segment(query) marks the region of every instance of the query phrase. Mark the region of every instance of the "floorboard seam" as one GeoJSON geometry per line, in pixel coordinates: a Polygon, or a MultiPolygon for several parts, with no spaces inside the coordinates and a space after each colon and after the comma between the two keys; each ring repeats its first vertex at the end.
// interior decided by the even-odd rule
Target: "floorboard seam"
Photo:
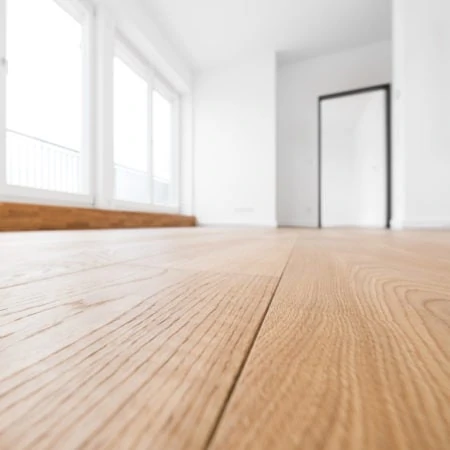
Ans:
{"type": "Polygon", "coordinates": [[[298,236],[293,245],[282,271],[274,289],[271,297],[259,323],[252,340],[246,352],[231,384],[226,397],[220,410],[216,420],[206,440],[204,450],[208,450],[221,423],[226,410],[232,396],[239,381],[255,343],[257,340],[261,329],[264,323],[273,301],[277,292],[282,279],[283,279],[285,271],[289,264],[298,240],[298,236]]]}

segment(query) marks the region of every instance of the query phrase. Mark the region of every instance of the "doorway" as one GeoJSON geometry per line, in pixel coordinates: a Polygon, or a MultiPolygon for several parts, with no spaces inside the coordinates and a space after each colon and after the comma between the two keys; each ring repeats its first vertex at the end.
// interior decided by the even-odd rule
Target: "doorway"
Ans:
{"type": "Polygon", "coordinates": [[[346,227],[389,228],[391,215],[391,164],[390,85],[382,85],[357,90],[338,93],[319,97],[319,227],[346,227]]]}

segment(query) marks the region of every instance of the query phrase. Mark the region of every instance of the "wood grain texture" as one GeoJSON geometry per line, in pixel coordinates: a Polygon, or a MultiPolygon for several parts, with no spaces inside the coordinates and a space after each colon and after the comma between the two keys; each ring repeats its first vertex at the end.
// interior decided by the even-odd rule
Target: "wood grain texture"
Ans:
{"type": "MultiPolygon", "coordinates": [[[[235,379],[243,363],[278,282],[278,276],[231,273],[219,270],[222,248],[243,245],[250,233],[199,232],[194,230],[138,230],[134,237],[132,231],[45,233],[27,237],[28,242],[20,243],[16,233],[0,241],[0,249],[6,248],[20,260],[27,248],[60,253],[61,261],[78,246],[81,253],[86,252],[86,261],[96,253],[114,254],[115,264],[62,274],[41,280],[24,278],[20,284],[9,287],[8,264],[2,261],[4,279],[0,283],[0,449],[147,448],[164,449],[203,448],[219,417],[235,379]],[[146,254],[175,255],[179,252],[195,252],[198,258],[217,251],[217,266],[211,270],[194,270],[184,264],[183,270],[155,265],[145,264],[146,254]],[[96,241],[96,249],[93,254],[89,245],[96,241]]],[[[268,250],[278,241],[285,244],[287,236],[292,248],[297,235],[272,233],[272,237],[266,240],[268,250]]],[[[270,272],[266,257],[261,266],[265,275],[270,272]]],[[[255,239],[253,246],[258,255],[261,250],[261,243],[255,239]]],[[[273,261],[273,273],[279,271],[279,257],[273,261]]],[[[24,270],[35,262],[22,261],[24,270]]],[[[246,251],[252,254],[252,247],[247,242],[246,251]]]]}
{"type": "Polygon", "coordinates": [[[0,450],[87,449],[320,449],[447,449],[450,441],[450,232],[408,232],[285,230],[232,230],[197,228],[173,229],[0,233],[0,450]]]}
{"type": "Polygon", "coordinates": [[[154,230],[149,236],[147,230],[130,230],[86,231],[74,234],[70,232],[7,233],[0,234],[0,249],[7,258],[8,264],[0,264],[0,289],[38,280],[48,280],[68,273],[83,272],[98,267],[106,267],[116,264],[134,261],[145,256],[154,255],[164,255],[173,252],[181,252],[185,248],[196,248],[195,239],[183,238],[185,230],[179,229],[176,239],[170,230],[154,230]]]}
{"type": "Polygon", "coordinates": [[[450,235],[446,233],[391,233],[336,231],[305,232],[301,235],[245,367],[212,442],[212,449],[405,449],[449,449],[450,438],[450,235]]]}
{"type": "Polygon", "coordinates": [[[15,203],[0,203],[0,231],[60,230],[108,229],[117,228],[183,227],[195,226],[196,221],[194,217],[171,214],[150,213],[121,211],[116,211],[82,208],[15,203]]]}

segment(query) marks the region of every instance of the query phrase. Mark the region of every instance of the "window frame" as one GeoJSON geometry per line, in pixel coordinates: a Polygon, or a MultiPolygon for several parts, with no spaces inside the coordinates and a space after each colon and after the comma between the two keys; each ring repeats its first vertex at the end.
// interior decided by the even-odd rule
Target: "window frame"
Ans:
{"type": "Polygon", "coordinates": [[[93,0],[52,0],[60,7],[72,16],[83,28],[83,70],[83,106],[81,160],[83,193],[77,194],[6,184],[6,101],[7,91],[6,16],[7,0],[0,0],[0,201],[9,201],[42,204],[49,204],[138,211],[179,213],[181,196],[181,95],[143,55],[126,35],[115,17],[93,0]],[[117,56],[148,82],[148,129],[149,173],[151,202],[143,204],[115,199],[114,166],[113,150],[114,140],[114,130],[110,118],[112,113],[114,98],[113,92],[114,56],[117,56]],[[159,205],[154,203],[153,188],[153,95],[154,89],[172,103],[173,109],[171,180],[168,205],[159,205]]]}
{"type": "Polygon", "coordinates": [[[181,130],[180,117],[180,97],[176,90],[174,89],[159,74],[155,76],[153,90],[157,91],[161,96],[171,103],[172,107],[172,147],[171,151],[172,171],[172,183],[170,184],[169,197],[169,205],[175,207],[179,207],[180,199],[180,177],[181,173],[180,160],[180,134],[181,130]]]}
{"type": "Polygon", "coordinates": [[[116,29],[114,45],[114,58],[118,58],[139,76],[145,80],[148,88],[147,103],[148,112],[147,119],[147,140],[148,162],[147,173],[150,180],[149,193],[150,191],[150,203],[142,203],[117,199],[115,197],[115,176],[114,157],[112,170],[114,182],[111,204],[112,208],[117,209],[134,211],[178,213],[180,209],[179,200],[180,196],[179,191],[179,179],[180,175],[179,160],[179,133],[181,129],[179,125],[179,97],[176,91],[170,87],[154,69],[151,65],[129,41],[120,29],[116,29]],[[153,181],[154,176],[153,167],[153,91],[156,90],[171,102],[174,108],[172,134],[173,132],[172,141],[172,182],[170,186],[169,204],[165,205],[159,205],[154,202],[153,181]]]}
{"type": "Polygon", "coordinates": [[[0,68],[0,199],[8,201],[29,202],[41,202],[47,204],[53,204],[83,206],[93,206],[95,198],[94,192],[95,180],[94,152],[95,126],[95,106],[94,102],[95,80],[95,19],[94,8],[89,0],[52,0],[82,26],[83,46],[83,84],[82,109],[83,113],[82,122],[82,142],[80,154],[82,179],[80,180],[83,193],[70,193],[30,187],[11,185],[6,182],[6,140],[7,64],[6,44],[7,36],[7,0],[0,0],[0,29],[4,30],[0,35],[0,57],[4,62],[0,68]]]}

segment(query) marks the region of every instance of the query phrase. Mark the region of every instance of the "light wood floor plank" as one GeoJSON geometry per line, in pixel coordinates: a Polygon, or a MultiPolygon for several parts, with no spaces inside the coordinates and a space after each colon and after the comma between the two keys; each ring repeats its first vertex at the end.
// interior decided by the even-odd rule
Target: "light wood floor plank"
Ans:
{"type": "MultiPolygon", "coordinates": [[[[277,277],[247,275],[175,269],[122,263],[118,265],[65,275],[49,280],[36,281],[0,290],[0,449],[84,448],[202,448],[212,430],[265,312],[278,281],[277,277]]],[[[191,245],[198,245],[194,237],[191,245]]],[[[174,248],[167,242],[170,251],[174,248]]]]}
{"type": "Polygon", "coordinates": [[[6,288],[44,279],[48,280],[59,276],[117,264],[134,262],[146,266],[154,266],[195,270],[210,270],[274,276],[279,276],[286,263],[286,259],[297,237],[296,233],[289,231],[278,233],[272,230],[260,232],[255,236],[247,231],[228,233],[218,229],[198,232],[194,229],[182,229],[178,230],[119,230],[70,232],[9,233],[0,234],[0,253],[6,260],[0,267],[0,290],[6,288]]]}
{"type": "Polygon", "coordinates": [[[297,233],[288,232],[280,232],[265,239],[261,236],[256,238],[246,235],[238,234],[235,240],[221,238],[220,242],[210,242],[207,247],[207,251],[199,251],[195,248],[190,248],[180,251],[158,255],[136,261],[137,264],[141,264],[178,269],[184,269],[202,271],[214,271],[224,273],[236,273],[240,274],[273,276],[280,277],[297,238],[297,233]]]}
{"type": "Polygon", "coordinates": [[[338,230],[199,229],[131,230],[0,234],[0,450],[45,449],[235,449],[418,449],[448,449],[450,434],[450,232],[401,232],[338,230]]]}
{"type": "Polygon", "coordinates": [[[449,255],[439,249],[438,245],[448,248],[449,233],[430,237],[438,246],[422,244],[423,235],[339,231],[304,233],[304,241],[300,238],[242,374],[212,442],[211,449],[369,449],[449,449],[450,437],[450,265],[443,266],[449,255]],[[438,265],[429,264],[435,251],[441,260],[438,265]],[[421,256],[426,259],[419,270],[421,256]]]}
{"type": "Polygon", "coordinates": [[[197,251],[201,250],[208,251],[208,240],[204,241],[193,238],[188,235],[184,238],[182,232],[178,237],[171,232],[149,231],[133,230],[129,232],[106,231],[100,232],[65,232],[43,233],[41,237],[37,232],[30,237],[25,233],[12,233],[9,242],[2,242],[0,233],[0,254],[4,256],[6,262],[0,265],[0,289],[77,272],[82,272],[93,268],[109,266],[120,263],[129,262],[152,255],[160,256],[164,254],[178,253],[185,248],[197,251]]]}

